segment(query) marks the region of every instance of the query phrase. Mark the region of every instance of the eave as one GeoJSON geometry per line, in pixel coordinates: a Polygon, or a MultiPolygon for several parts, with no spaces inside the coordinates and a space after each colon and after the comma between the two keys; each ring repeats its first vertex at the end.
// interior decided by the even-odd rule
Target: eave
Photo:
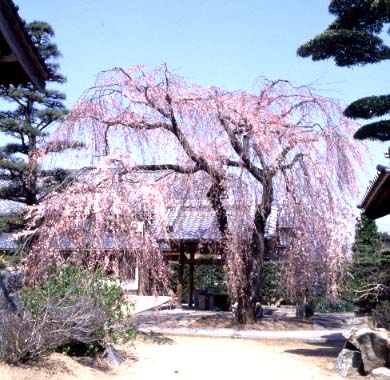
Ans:
{"type": "Polygon", "coordinates": [[[363,199],[358,206],[359,208],[363,209],[368,218],[373,219],[377,219],[390,214],[390,168],[382,165],[377,166],[378,173],[369,186],[363,199]]]}
{"type": "Polygon", "coordinates": [[[16,7],[11,0],[0,0],[0,84],[25,85],[30,82],[40,91],[44,91],[47,74],[46,68],[35,49],[22,21],[18,15],[16,7]]]}

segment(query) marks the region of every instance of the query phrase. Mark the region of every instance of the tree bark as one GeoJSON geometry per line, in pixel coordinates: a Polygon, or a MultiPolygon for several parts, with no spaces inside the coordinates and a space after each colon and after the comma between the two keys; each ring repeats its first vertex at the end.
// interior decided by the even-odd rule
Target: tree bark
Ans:
{"type": "Polygon", "coordinates": [[[248,281],[242,294],[235,302],[236,306],[234,313],[234,323],[239,324],[256,323],[256,306],[258,302],[258,293],[260,285],[265,251],[265,224],[271,212],[271,207],[273,199],[272,175],[265,173],[263,177],[263,193],[261,201],[256,210],[254,219],[255,231],[253,231],[251,245],[248,255],[241,257],[246,261],[244,265],[246,278],[248,281]]]}

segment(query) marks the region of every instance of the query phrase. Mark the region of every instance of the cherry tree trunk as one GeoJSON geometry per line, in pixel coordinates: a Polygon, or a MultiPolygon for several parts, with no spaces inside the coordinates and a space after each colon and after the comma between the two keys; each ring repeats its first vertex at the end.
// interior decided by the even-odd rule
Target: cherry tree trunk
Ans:
{"type": "Polygon", "coordinates": [[[247,283],[240,296],[238,296],[235,302],[235,306],[233,309],[233,319],[235,324],[250,324],[256,322],[256,318],[258,298],[258,294],[260,283],[263,264],[264,252],[264,235],[254,232],[252,240],[252,245],[247,256],[245,256],[245,265],[244,267],[247,283]]]}

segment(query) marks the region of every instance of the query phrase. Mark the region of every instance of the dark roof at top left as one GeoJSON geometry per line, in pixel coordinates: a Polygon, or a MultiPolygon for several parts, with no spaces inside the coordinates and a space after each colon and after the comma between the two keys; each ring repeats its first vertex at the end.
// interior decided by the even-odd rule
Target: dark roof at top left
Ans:
{"type": "Polygon", "coordinates": [[[0,0],[0,84],[26,85],[30,81],[39,91],[44,91],[47,74],[47,68],[38,53],[25,27],[25,25],[18,13],[18,9],[12,0],[0,0]]]}

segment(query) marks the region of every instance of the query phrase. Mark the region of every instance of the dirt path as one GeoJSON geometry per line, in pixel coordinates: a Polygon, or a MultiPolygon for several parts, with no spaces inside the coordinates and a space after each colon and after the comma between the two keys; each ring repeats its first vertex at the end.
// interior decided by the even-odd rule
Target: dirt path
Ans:
{"type": "Polygon", "coordinates": [[[333,370],[335,358],[340,349],[340,344],[328,344],[293,342],[269,341],[263,342],[254,340],[197,338],[193,337],[156,337],[145,340],[139,339],[133,348],[127,349],[128,357],[126,363],[114,369],[110,369],[101,361],[93,361],[86,359],[76,360],[63,355],[55,354],[46,359],[41,363],[33,367],[14,367],[0,364],[0,380],[109,380],[172,379],[198,380],[217,379],[232,379],[239,380],[253,378],[260,378],[268,380],[279,379],[319,380],[342,379],[333,370]]]}

